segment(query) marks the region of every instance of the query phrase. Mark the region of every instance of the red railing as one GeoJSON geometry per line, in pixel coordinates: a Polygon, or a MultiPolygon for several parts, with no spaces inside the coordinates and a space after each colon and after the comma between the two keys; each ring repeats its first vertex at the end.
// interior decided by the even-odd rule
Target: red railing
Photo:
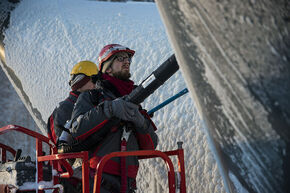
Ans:
{"type": "Polygon", "coordinates": [[[175,193],[176,188],[180,189],[180,193],[186,193],[185,171],[184,164],[184,152],[182,148],[182,142],[178,142],[178,149],[173,151],[162,152],[157,150],[143,150],[139,151],[123,152],[114,152],[106,155],[101,159],[96,168],[96,171],[94,181],[94,193],[100,193],[101,182],[103,169],[107,161],[114,157],[140,156],[144,156],[141,159],[155,158],[158,157],[162,158],[166,164],[168,171],[168,177],[169,193],[175,193]],[[180,180],[177,185],[177,188],[176,186],[175,173],[173,165],[171,160],[168,156],[174,156],[175,154],[178,158],[178,171],[180,176],[180,180]]]}
{"type": "MultiPolygon", "coordinates": [[[[70,164],[65,160],[71,158],[81,158],[83,163],[82,170],[83,168],[82,177],[83,193],[89,193],[89,177],[88,156],[88,152],[71,153],[61,154],[57,154],[57,149],[55,145],[46,137],[38,133],[17,125],[7,125],[7,126],[0,128],[0,135],[11,131],[15,131],[23,133],[32,137],[36,139],[36,146],[37,168],[37,182],[43,181],[43,163],[41,162],[48,161],[52,161],[52,165],[54,169],[58,169],[60,164],[60,166],[65,168],[66,172],[59,171],[57,176],[53,176],[53,183],[55,186],[59,182],[58,178],[69,178],[73,176],[73,171],[70,164]],[[52,155],[43,156],[43,142],[47,144],[50,148],[50,154],[52,155]]],[[[11,147],[3,146],[6,150],[11,147]]],[[[43,192],[42,190],[38,192],[43,192]]],[[[50,189],[52,188],[47,188],[50,189]]]]}
{"type": "MultiPolygon", "coordinates": [[[[74,158],[80,158],[83,160],[82,163],[82,182],[83,186],[82,189],[83,193],[89,193],[89,171],[88,156],[88,152],[86,151],[82,151],[84,152],[74,153],[68,153],[51,155],[43,156],[38,156],[38,162],[51,161],[58,160],[62,160],[74,158]]],[[[69,171],[66,173],[61,173],[59,176],[63,178],[68,178],[72,177],[73,173],[73,171],[70,165],[66,162],[65,163],[69,165],[62,165],[69,171]]]]}
{"type": "MultiPolygon", "coordinates": [[[[65,159],[82,158],[82,189],[83,193],[89,193],[89,175],[88,152],[86,151],[75,153],[71,153],[57,154],[57,149],[55,145],[46,137],[38,133],[17,125],[8,125],[0,129],[0,135],[10,131],[14,131],[21,132],[25,134],[35,138],[36,142],[37,172],[37,176],[38,182],[43,181],[43,162],[47,161],[51,161],[54,169],[59,168],[59,165],[67,171],[58,171],[58,176],[53,176],[53,183],[55,186],[59,182],[58,178],[69,178],[73,176],[73,171],[70,165],[65,159]],[[50,146],[50,155],[43,156],[43,142],[50,146]]],[[[100,161],[96,169],[94,185],[94,193],[99,193],[101,185],[102,173],[104,167],[107,161],[114,157],[139,156],[139,159],[146,159],[159,157],[163,159],[166,164],[168,171],[168,177],[169,193],[175,193],[176,189],[180,189],[180,193],[186,193],[185,171],[184,164],[184,152],[182,148],[182,142],[178,142],[178,149],[171,151],[163,152],[156,150],[146,150],[126,152],[115,152],[105,155],[100,161]],[[178,160],[178,168],[179,182],[175,178],[176,174],[174,170],[173,164],[169,156],[177,156],[178,160]]],[[[2,160],[6,160],[6,151],[11,152],[15,157],[15,150],[3,144],[0,144],[0,148],[2,148],[2,160]],[[5,153],[5,155],[3,159],[3,149],[5,153]]],[[[41,189],[39,192],[43,192],[41,189]]]]}
{"type": "Polygon", "coordinates": [[[16,155],[16,151],[12,148],[1,143],[0,142],[0,147],[2,151],[2,153],[1,162],[4,163],[7,161],[7,155],[6,153],[7,151],[11,153],[13,156],[14,158],[16,155]]]}

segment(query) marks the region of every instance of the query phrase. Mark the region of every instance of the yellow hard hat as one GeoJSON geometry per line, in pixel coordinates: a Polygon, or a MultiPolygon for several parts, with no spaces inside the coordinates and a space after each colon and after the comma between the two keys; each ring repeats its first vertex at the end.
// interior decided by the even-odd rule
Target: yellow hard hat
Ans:
{"type": "Polygon", "coordinates": [[[73,68],[70,74],[70,75],[85,74],[87,76],[97,75],[98,73],[98,69],[96,64],[90,61],[82,61],[78,63],[73,67],[73,68]]]}

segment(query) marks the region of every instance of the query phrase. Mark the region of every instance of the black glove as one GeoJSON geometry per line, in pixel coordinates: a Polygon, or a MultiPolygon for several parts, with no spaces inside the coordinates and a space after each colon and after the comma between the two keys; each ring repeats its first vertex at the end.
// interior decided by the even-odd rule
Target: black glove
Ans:
{"type": "Polygon", "coordinates": [[[114,117],[116,117],[122,120],[127,121],[133,122],[136,127],[143,127],[143,126],[145,123],[145,119],[141,113],[139,111],[139,106],[134,104],[130,102],[125,101],[123,98],[118,98],[112,101],[105,101],[104,104],[104,111],[105,115],[109,118],[114,117]]]}

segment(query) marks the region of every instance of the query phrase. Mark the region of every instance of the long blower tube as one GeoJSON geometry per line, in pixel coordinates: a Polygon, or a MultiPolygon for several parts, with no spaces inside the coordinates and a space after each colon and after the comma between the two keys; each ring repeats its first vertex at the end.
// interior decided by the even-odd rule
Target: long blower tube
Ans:
{"type": "Polygon", "coordinates": [[[128,95],[126,100],[131,102],[135,104],[139,104],[141,103],[156,90],[176,72],[178,71],[179,67],[174,54],[173,54],[154,71],[136,88],[128,95]]]}

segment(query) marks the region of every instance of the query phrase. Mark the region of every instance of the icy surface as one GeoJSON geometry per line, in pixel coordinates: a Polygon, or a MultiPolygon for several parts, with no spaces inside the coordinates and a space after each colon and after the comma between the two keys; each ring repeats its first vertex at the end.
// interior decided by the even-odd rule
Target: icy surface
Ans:
{"type": "MultiPolygon", "coordinates": [[[[69,89],[68,83],[69,73],[73,65],[82,60],[90,60],[97,63],[97,55],[103,46],[110,43],[119,43],[127,46],[136,51],[131,67],[133,79],[137,85],[173,53],[172,49],[169,43],[155,4],[151,3],[111,3],[74,0],[67,1],[61,0],[27,0],[21,2],[11,15],[10,26],[5,33],[6,64],[13,69],[16,75],[21,81],[23,88],[33,105],[42,114],[42,118],[45,122],[49,115],[58,103],[67,96],[69,89]]],[[[155,113],[153,120],[156,124],[158,129],[159,143],[157,149],[164,151],[177,148],[176,141],[184,141],[187,187],[187,192],[225,192],[218,170],[217,165],[209,149],[206,136],[203,131],[202,122],[198,116],[192,100],[188,94],[181,98],[155,113]]],[[[167,180],[167,171],[160,159],[142,161],[138,178],[139,192],[155,192],[159,193],[168,191],[167,180]]],[[[158,90],[143,103],[144,107],[149,110],[186,87],[182,75],[179,71],[163,86],[158,90]]],[[[1,142],[4,137],[0,136],[1,142]]],[[[18,143],[23,144],[23,140],[18,143]]]]}
{"type": "Polygon", "coordinates": [[[195,0],[162,1],[155,0],[159,6],[173,46],[190,91],[196,101],[198,109],[206,122],[208,132],[215,143],[222,169],[226,182],[225,187],[234,191],[265,192],[289,192],[289,124],[290,120],[289,113],[290,82],[288,57],[289,59],[289,10],[288,1],[282,1],[278,4],[270,1],[225,1],[207,0],[203,1],[195,0]]]}
{"type": "MultiPolygon", "coordinates": [[[[30,115],[22,102],[15,91],[2,69],[0,67],[0,91],[1,89],[0,96],[0,128],[7,125],[12,124],[20,125],[24,127],[29,128],[32,130],[39,131],[30,115]]],[[[0,142],[4,142],[4,138],[7,139],[4,144],[13,146],[14,150],[22,149],[25,154],[35,158],[35,149],[31,149],[31,145],[35,146],[35,140],[31,140],[30,136],[23,135],[15,132],[11,132],[4,135],[5,136],[0,136],[0,142]],[[24,141],[29,141],[29,143],[22,144],[24,141]]],[[[7,155],[8,159],[12,159],[12,155],[8,152],[7,155]]]]}

